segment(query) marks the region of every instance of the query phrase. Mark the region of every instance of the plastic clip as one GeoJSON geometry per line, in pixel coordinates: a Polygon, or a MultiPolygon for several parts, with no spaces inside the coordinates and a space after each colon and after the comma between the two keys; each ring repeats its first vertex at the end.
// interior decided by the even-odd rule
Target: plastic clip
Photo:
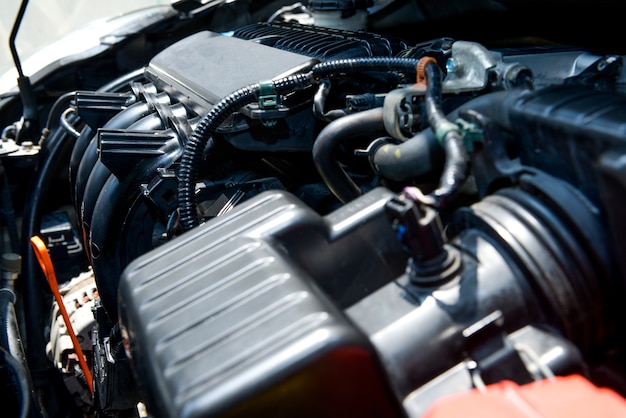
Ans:
{"type": "Polygon", "coordinates": [[[259,108],[264,110],[269,109],[274,109],[278,107],[278,97],[274,88],[273,82],[270,79],[265,81],[259,82],[260,89],[259,100],[259,108]]]}

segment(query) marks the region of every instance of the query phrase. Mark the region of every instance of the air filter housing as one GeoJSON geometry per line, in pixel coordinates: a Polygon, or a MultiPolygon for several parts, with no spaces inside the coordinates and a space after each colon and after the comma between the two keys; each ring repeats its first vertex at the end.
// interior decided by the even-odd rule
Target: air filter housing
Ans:
{"type": "Polygon", "coordinates": [[[386,266],[387,256],[392,261],[405,256],[397,245],[382,209],[389,192],[379,191],[362,199],[359,210],[339,211],[326,218],[319,216],[290,194],[280,191],[267,192],[204,225],[194,229],[131,263],[123,274],[120,289],[120,317],[135,368],[146,393],[149,412],[156,417],[205,417],[222,415],[246,417],[319,417],[348,416],[371,417],[402,416],[402,410],[391,390],[383,367],[369,339],[351,323],[340,308],[393,278],[399,272],[386,266]],[[386,255],[377,249],[386,242],[393,243],[386,255]],[[359,253],[377,250],[365,258],[344,256],[359,253]],[[311,257],[312,245],[323,258],[311,257]],[[347,273],[356,272],[356,283],[347,273]],[[346,259],[341,268],[336,258],[346,259]]]}

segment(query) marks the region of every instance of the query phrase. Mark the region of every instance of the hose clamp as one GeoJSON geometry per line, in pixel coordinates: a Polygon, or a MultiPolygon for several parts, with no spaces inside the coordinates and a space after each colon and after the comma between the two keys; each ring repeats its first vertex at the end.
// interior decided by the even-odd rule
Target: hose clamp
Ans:
{"type": "Polygon", "coordinates": [[[458,125],[452,122],[445,120],[447,121],[442,121],[441,125],[436,129],[435,134],[437,141],[441,144],[443,144],[446,137],[450,132],[455,131],[461,134],[461,130],[458,125]]]}

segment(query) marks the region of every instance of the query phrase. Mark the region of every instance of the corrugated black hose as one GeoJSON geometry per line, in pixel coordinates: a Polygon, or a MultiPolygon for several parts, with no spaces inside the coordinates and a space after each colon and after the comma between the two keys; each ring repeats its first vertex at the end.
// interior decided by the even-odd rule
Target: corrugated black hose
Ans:
{"type": "Polygon", "coordinates": [[[11,382],[13,385],[14,395],[20,395],[14,397],[15,402],[19,404],[19,417],[24,417],[29,416],[33,402],[31,398],[36,396],[33,386],[27,363],[26,356],[22,342],[17,316],[15,310],[16,296],[11,287],[8,286],[0,288],[0,322],[2,329],[0,333],[0,349],[2,349],[3,361],[10,367],[12,374],[11,382]]]}
{"type": "MultiPolygon", "coordinates": [[[[209,150],[213,147],[212,136],[216,130],[230,115],[246,105],[257,101],[260,91],[260,83],[255,83],[240,89],[228,95],[215,104],[208,113],[203,116],[188,141],[183,152],[179,169],[178,199],[180,214],[180,222],[183,230],[187,231],[200,224],[196,213],[195,186],[199,169],[207,145],[209,150]]],[[[272,82],[273,88],[276,94],[282,94],[311,85],[312,81],[310,74],[296,74],[272,82]]]]}
{"type": "MultiPolygon", "coordinates": [[[[246,105],[255,102],[258,98],[261,84],[255,83],[234,92],[217,102],[209,112],[201,119],[185,147],[179,169],[178,197],[181,226],[185,232],[200,224],[196,213],[195,186],[200,164],[207,146],[209,153],[213,146],[212,135],[220,125],[234,112],[246,105]]],[[[312,84],[314,80],[319,80],[335,74],[369,71],[390,71],[403,72],[410,76],[416,74],[417,59],[392,57],[374,57],[369,58],[345,59],[325,62],[315,65],[309,74],[296,74],[273,82],[273,88],[278,95],[303,88],[312,84]]]]}
{"type": "Polygon", "coordinates": [[[367,58],[344,59],[326,62],[315,65],[312,69],[314,79],[318,79],[341,73],[351,73],[367,71],[388,71],[403,72],[410,76],[416,74],[416,68],[419,60],[412,58],[386,57],[373,57],[367,58]]]}

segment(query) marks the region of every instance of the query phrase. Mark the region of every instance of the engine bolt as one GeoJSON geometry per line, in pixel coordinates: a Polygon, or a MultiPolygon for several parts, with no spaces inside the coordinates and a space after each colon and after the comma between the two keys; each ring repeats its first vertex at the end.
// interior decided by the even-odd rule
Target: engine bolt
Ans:
{"type": "Polygon", "coordinates": [[[461,62],[453,57],[450,57],[446,62],[446,70],[448,74],[459,74],[462,70],[462,66],[461,62]]]}

